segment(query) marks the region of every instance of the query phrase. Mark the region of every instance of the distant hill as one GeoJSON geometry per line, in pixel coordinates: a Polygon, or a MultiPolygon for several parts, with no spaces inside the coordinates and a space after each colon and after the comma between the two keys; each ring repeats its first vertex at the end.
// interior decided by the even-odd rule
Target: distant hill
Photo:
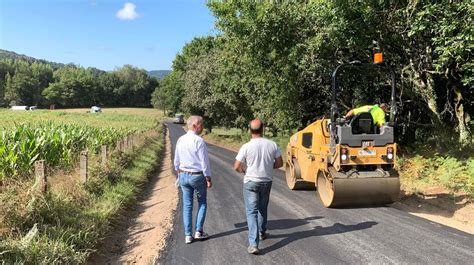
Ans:
{"type": "Polygon", "coordinates": [[[12,59],[16,60],[19,59],[24,60],[30,63],[36,62],[40,62],[45,64],[49,64],[54,68],[59,68],[64,66],[64,64],[60,63],[52,62],[42,59],[37,59],[26,55],[20,54],[18,54],[14,52],[0,49],[0,60],[7,59],[12,59]]]}
{"type": "Polygon", "coordinates": [[[148,71],[148,75],[153,76],[151,77],[155,77],[159,80],[163,79],[163,78],[171,72],[171,70],[151,70],[153,71],[148,71]]]}
{"type": "MultiPolygon", "coordinates": [[[[18,60],[18,59],[26,61],[30,63],[36,62],[40,62],[42,63],[51,65],[54,69],[60,68],[65,66],[65,64],[60,63],[52,62],[42,59],[36,59],[36,58],[21,54],[16,53],[12,51],[9,51],[0,49],[0,60],[7,59],[9,59],[18,60]]],[[[155,77],[159,80],[163,79],[163,78],[171,72],[171,70],[151,70],[153,71],[148,71],[148,75],[154,77],[155,77]]],[[[101,70],[96,69],[100,72],[101,70]]]]}

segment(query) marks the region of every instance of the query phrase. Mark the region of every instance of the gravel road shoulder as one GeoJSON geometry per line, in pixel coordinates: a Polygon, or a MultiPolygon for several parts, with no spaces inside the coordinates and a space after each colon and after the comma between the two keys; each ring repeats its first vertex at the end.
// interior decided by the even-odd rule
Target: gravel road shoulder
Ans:
{"type": "Polygon", "coordinates": [[[144,190],[142,196],[139,197],[137,204],[129,208],[116,224],[113,231],[104,239],[100,251],[93,256],[88,263],[93,264],[131,264],[135,263],[142,264],[153,264],[155,262],[166,245],[166,240],[173,227],[174,217],[178,202],[178,193],[177,189],[174,185],[176,177],[173,174],[171,160],[171,146],[169,138],[166,136],[166,148],[161,166],[144,190]]]}

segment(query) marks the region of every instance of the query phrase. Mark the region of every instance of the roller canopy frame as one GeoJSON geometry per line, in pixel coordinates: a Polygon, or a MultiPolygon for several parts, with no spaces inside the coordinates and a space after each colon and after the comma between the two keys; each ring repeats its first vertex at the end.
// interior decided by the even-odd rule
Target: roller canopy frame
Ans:
{"type": "Polygon", "coordinates": [[[390,120],[389,125],[393,126],[396,113],[396,99],[395,101],[396,93],[396,77],[395,73],[392,68],[386,65],[374,64],[362,63],[359,61],[353,61],[348,63],[342,64],[336,67],[331,77],[332,81],[332,86],[331,105],[330,116],[331,146],[333,146],[336,144],[337,134],[337,125],[341,125],[336,123],[337,117],[339,114],[339,110],[336,99],[339,91],[339,85],[337,81],[338,75],[342,69],[346,68],[357,67],[361,67],[376,68],[385,70],[389,72],[391,76],[391,101],[390,120]]]}

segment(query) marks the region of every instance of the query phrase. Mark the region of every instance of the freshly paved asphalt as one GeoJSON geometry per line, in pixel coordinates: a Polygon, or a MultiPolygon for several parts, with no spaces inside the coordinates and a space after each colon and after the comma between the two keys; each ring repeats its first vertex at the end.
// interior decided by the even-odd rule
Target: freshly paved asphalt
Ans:
{"type": "MultiPolygon", "coordinates": [[[[242,191],[242,175],[233,171],[232,166],[236,153],[208,144],[214,186],[208,190],[208,210],[204,230],[212,236],[207,240],[185,245],[182,218],[181,203],[178,209],[173,232],[168,241],[167,248],[157,264],[339,264],[393,263],[442,264],[474,264],[474,236],[406,213],[390,207],[339,209],[327,209],[322,206],[314,191],[292,191],[287,188],[283,171],[275,170],[269,208],[269,220],[268,225],[270,238],[260,243],[261,254],[257,256],[247,254],[247,230],[242,191]]],[[[174,149],[176,141],[184,132],[181,126],[169,124],[170,138],[174,149]]]]}

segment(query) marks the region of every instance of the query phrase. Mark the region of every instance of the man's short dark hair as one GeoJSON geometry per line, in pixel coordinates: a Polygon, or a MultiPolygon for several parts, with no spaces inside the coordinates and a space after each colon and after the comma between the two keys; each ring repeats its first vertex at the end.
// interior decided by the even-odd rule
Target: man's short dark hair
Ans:
{"type": "Polygon", "coordinates": [[[259,127],[257,128],[252,128],[250,124],[249,123],[250,131],[253,134],[263,134],[264,125],[263,122],[261,122],[259,127]]]}

